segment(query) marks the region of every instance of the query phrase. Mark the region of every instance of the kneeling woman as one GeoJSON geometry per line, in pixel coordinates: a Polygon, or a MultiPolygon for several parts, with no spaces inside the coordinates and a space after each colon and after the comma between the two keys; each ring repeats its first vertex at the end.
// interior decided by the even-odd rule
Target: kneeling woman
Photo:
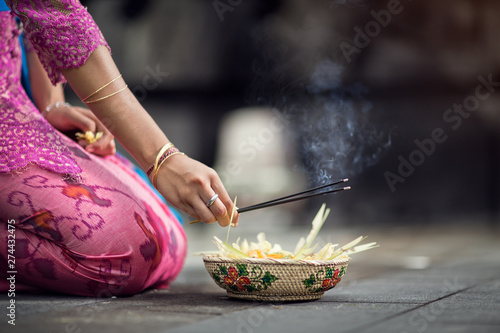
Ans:
{"type": "Polygon", "coordinates": [[[216,172],[183,154],[171,143],[127,87],[112,59],[106,42],[89,13],[77,0],[60,0],[45,2],[22,0],[7,0],[8,9],[0,0],[3,9],[0,13],[0,142],[0,291],[8,290],[6,275],[11,263],[16,268],[16,290],[44,290],[97,297],[115,295],[133,294],[149,288],[164,288],[180,273],[186,252],[186,238],[178,219],[165,201],[195,218],[210,224],[218,221],[221,226],[228,226],[232,203],[216,172]],[[16,16],[20,19],[26,36],[30,43],[27,51],[33,102],[21,85],[21,71],[22,59],[19,41],[20,28],[16,16]],[[147,171],[161,197],[141,175],[142,171],[115,153],[114,137],[128,150],[143,170],[147,171]],[[66,80],[89,109],[73,107],[65,103],[60,84],[66,80]],[[77,142],[61,133],[72,131],[85,133],[77,142]]]}

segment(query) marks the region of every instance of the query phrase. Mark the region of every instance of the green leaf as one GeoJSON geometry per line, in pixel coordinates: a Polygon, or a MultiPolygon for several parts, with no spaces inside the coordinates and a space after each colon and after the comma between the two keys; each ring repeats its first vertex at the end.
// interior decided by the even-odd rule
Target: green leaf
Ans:
{"type": "Polygon", "coordinates": [[[251,285],[245,285],[245,287],[248,292],[252,292],[256,290],[255,286],[253,284],[251,285]]]}
{"type": "Polygon", "coordinates": [[[277,277],[273,275],[269,273],[269,271],[265,273],[264,277],[262,277],[262,281],[264,284],[265,285],[269,285],[273,282],[277,280],[277,277]]]}
{"type": "Polygon", "coordinates": [[[348,253],[357,253],[369,250],[380,246],[375,242],[371,242],[373,243],[364,244],[357,246],[350,250],[349,251],[348,253]]]}
{"type": "Polygon", "coordinates": [[[237,267],[239,276],[247,276],[249,274],[246,267],[246,264],[237,264],[236,267],[237,267]]]}
{"type": "Polygon", "coordinates": [[[330,212],[330,208],[325,210],[327,204],[323,204],[315,217],[312,222],[312,227],[310,232],[306,238],[305,243],[299,251],[295,254],[294,259],[299,260],[304,258],[305,256],[304,252],[309,248],[316,237],[327,218],[330,212]]]}
{"type": "Polygon", "coordinates": [[[353,247],[359,243],[367,237],[361,236],[359,236],[359,237],[345,245],[340,248],[344,251],[345,251],[353,247]]]}
{"type": "Polygon", "coordinates": [[[223,266],[219,266],[219,268],[221,272],[221,274],[226,275],[228,275],[228,271],[227,267],[223,266]]]}
{"type": "Polygon", "coordinates": [[[327,268],[326,273],[326,278],[331,278],[329,279],[333,278],[334,269],[333,271],[331,268],[327,268]]]}
{"type": "Polygon", "coordinates": [[[220,239],[215,236],[214,237],[214,242],[224,256],[228,257],[227,256],[228,253],[233,254],[236,259],[247,258],[249,257],[244,253],[238,250],[226,242],[221,241],[220,239]]]}
{"type": "Polygon", "coordinates": [[[307,288],[310,288],[315,282],[315,278],[313,274],[311,274],[309,279],[304,280],[303,282],[307,288]]]}

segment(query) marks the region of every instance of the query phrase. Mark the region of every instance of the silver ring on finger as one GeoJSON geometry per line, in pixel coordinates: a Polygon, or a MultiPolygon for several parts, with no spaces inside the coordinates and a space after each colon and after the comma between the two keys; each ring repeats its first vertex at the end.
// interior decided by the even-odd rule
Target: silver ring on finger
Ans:
{"type": "Polygon", "coordinates": [[[210,199],[206,205],[208,207],[209,207],[217,200],[218,196],[218,195],[216,192],[210,199]]]}

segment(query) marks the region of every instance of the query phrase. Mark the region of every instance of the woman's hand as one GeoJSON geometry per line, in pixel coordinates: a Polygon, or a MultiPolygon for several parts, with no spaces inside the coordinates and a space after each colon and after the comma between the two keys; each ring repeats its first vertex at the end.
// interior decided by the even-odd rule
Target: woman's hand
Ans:
{"type": "MultiPolygon", "coordinates": [[[[206,223],[213,223],[217,221],[221,226],[227,226],[230,222],[231,213],[233,209],[233,203],[216,172],[212,169],[201,163],[184,155],[173,155],[164,162],[159,170],[157,180],[157,188],[167,201],[176,207],[193,217],[206,223]],[[208,208],[207,204],[214,194],[218,194],[217,200],[208,208]]],[[[233,216],[232,225],[237,226],[239,215],[236,211],[233,216]]]]}
{"type": "Polygon", "coordinates": [[[53,127],[62,132],[73,131],[79,131],[84,133],[90,131],[94,133],[103,131],[103,136],[98,140],[90,145],[84,140],[80,140],[79,144],[85,148],[88,152],[103,156],[108,155],[113,155],[116,151],[114,137],[110,132],[98,119],[90,110],[84,108],[71,106],[67,104],[59,102],[64,100],[64,94],[63,85],[60,83],[55,86],[52,85],[37,55],[33,52],[27,52],[27,59],[29,70],[29,75],[34,101],[39,110],[46,110],[47,106],[50,105],[50,111],[46,113],[46,119],[53,127]]]}
{"type": "Polygon", "coordinates": [[[84,133],[90,131],[94,133],[103,132],[103,136],[98,140],[91,144],[84,140],[79,140],[78,143],[87,150],[87,152],[102,156],[111,155],[115,154],[116,148],[114,138],[110,132],[89,109],[73,106],[69,106],[66,104],[60,104],[62,105],[52,107],[50,111],[46,113],[46,119],[53,127],[62,132],[72,131],[76,130],[84,133]]]}
{"type": "MultiPolygon", "coordinates": [[[[82,66],[75,68],[61,69],[61,71],[77,95],[83,98],[92,94],[101,87],[106,86],[105,90],[97,94],[94,98],[107,97],[96,103],[90,104],[92,112],[100,119],[105,119],[113,124],[113,134],[134,158],[143,169],[149,168],[160,150],[169,141],[167,137],[153,119],[142,106],[130,89],[123,90],[125,83],[107,48],[101,45],[95,49],[82,66]],[[106,96],[120,90],[119,94],[106,96]]],[[[177,208],[198,219],[208,223],[213,223],[217,220],[221,226],[228,226],[233,206],[232,202],[216,172],[204,165],[184,155],[172,155],[162,164],[157,176],[157,188],[167,201],[177,208]],[[217,193],[219,198],[208,208],[206,203],[217,193]]],[[[232,220],[236,224],[238,220],[238,213],[232,220]]]]}

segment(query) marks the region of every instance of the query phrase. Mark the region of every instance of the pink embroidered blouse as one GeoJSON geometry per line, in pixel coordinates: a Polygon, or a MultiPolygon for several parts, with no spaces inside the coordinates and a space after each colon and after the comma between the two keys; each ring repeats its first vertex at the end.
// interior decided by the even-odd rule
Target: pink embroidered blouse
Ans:
{"type": "Polygon", "coordinates": [[[105,39],[87,10],[77,0],[6,0],[7,5],[13,10],[0,12],[0,173],[21,170],[29,165],[34,164],[57,173],[78,178],[81,170],[73,158],[73,152],[65,145],[61,136],[41,115],[28,97],[21,85],[20,79],[21,67],[21,55],[18,37],[20,32],[15,16],[20,18],[26,36],[32,44],[52,83],[62,82],[64,78],[61,74],[60,69],[78,67],[83,65],[92,52],[100,45],[107,45],[105,39]]]}

